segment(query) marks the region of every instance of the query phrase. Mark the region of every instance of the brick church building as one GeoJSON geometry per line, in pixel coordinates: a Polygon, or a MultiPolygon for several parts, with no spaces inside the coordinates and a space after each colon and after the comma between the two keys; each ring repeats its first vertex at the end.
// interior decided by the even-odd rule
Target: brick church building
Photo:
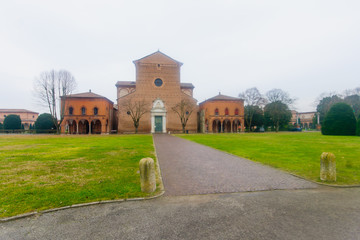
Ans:
{"type": "Polygon", "coordinates": [[[193,90],[194,86],[190,83],[181,83],[180,78],[180,70],[182,63],[175,60],[159,51],[154,53],[140,59],[134,61],[136,72],[136,82],[122,81],[116,82],[117,92],[118,114],[118,133],[134,132],[134,123],[130,113],[130,109],[125,107],[130,104],[143,103],[142,108],[146,111],[140,119],[138,132],[153,133],[180,132],[182,128],[180,117],[172,108],[184,101],[193,106],[192,112],[189,110],[185,112],[189,117],[186,126],[187,132],[197,132],[197,100],[193,98],[193,90]]]}
{"type": "Polygon", "coordinates": [[[175,60],[161,52],[158,51],[133,62],[136,69],[136,81],[118,81],[115,85],[117,89],[117,101],[115,105],[107,98],[91,92],[75,94],[61,98],[61,104],[64,111],[64,120],[61,127],[62,133],[75,134],[99,134],[115,132],[122,133],[179,133],[185,130],[189,133],[204,132],[238,132],[244,130],[244,103],[242,99],[226,96],[220,94],[197,105],[197,100],[193,98],[193,83],[182,83],[180,78],[181,62],[175,60]]]}

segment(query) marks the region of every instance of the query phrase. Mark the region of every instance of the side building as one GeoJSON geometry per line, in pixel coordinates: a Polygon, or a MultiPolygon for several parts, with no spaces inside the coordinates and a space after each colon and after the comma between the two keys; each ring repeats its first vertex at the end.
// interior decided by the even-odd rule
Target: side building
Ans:
{"type": "Polygon", "coordinates": [[[204,101],[199,104],[200,114],[199,113],[200,118],[199,122],[200,124],[204,123],[204,127],[200,126],[199,129],[205,129],[201,131],[217,133],[226,132],[240,132],[244,131],[244,100],[242,99],[224,95],[220,94],[204,101]],[[201,118],[204,118],[203,121],[201,118]]]}
{"type": "Polygon", "coordinates": [[[61,97],[61,108],[63,112],[64,118],[61,124],[61,133],[78,134],[101,134],[110,133],[113,128],[113,123],[116,115],[113,102],[108,99],[107,98],[89,91],[89,92],[74,94],[61,97]]]}
{"type": "Polygon", "coordinates": [[[118,133],[132,133],[135,131],[134,122],[131,116],[139,110],[135,107],[140,105],[141,111],[145,112],[140,119],[139,123],[138,132],[149,133],[182,132],[182,126],[180,118],[174,110],[174,107],[182,102],[186,102],[193,106],[193,112],[187,110],[185,114],[189,114],[189,118],[186,127],[187,132],[197,132],[197,100],[193,98],[193,92],[194,86],[190,83],[180,83],[180,70],[182,63],[175,60],[161,52],[158,51],[133,62],[136,69],[136,81],[120,81],[116,82],[117,92],[118,118],[118,133]]]}
{"type": "Polygon", "coordinates": [[[20,117],[22,125],[23,125],[25,130],[27,130],[34,126],[34,124],[38,117],[39,113],[31,111],[24,109],[0,109],[0,123],[3,124],[5,118],[9,115],[17,115],[20,117]]]}
{"type": "Polygon", "coordinates": [[[298,112],[294,110],[292,110],[291,113],[292,113],[292,117],[289,124],[294,126],[303,128],[308,129],[318,129],[320,128],[319,115],[317,112],[298,112]]]}

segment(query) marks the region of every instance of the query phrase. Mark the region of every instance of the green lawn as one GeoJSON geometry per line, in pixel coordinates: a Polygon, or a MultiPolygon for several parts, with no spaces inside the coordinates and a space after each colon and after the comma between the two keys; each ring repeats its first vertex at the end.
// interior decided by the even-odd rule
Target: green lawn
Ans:
{"type": "Polygon", "coordinates": [[[3,134],[0,138],[0,217],[6,217],[28,212],[94,201],[149,196],[141,192],[140,185],[140,179],[138,171],[138,163],[142,157],[151,157],[155,160],[152,135],[100,136],[45,136],[33,135],[29,136],[19,135],[7,136],[3,134]]]}
{"type": "Polygon", "coordinates": [[[360,137],[354,136],[324,136],[317,132],[312,132],[290,133],[281,132],[279,133],[257,133],[235,134],[208,134],[178,135],[184,138],[190,140],[239,156],[269,165],[312,180],[320,182],[319,176],[320,168],[320,156],[322,152],[331,152],[335,154],[337,167],[337,180],[336,184],[343,185],[356,185],[360,184],[360,137]]]}

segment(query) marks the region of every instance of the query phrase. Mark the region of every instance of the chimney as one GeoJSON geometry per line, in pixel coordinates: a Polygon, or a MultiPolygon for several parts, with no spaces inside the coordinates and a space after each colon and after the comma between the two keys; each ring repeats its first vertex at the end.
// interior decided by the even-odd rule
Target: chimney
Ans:
{"type": "Polygon", "coordinates": [[[89,89],[90,94],[91,93],[91,89],[89,89]]]}

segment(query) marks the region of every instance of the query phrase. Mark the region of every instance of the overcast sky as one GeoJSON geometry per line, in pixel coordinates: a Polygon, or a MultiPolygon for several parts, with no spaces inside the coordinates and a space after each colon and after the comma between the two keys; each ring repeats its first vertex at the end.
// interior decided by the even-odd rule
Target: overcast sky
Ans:
{"type": "Polygon", "coordinates": [[[135,68],[132,61],[141,58],[158,50],[183,63],[180,81],[194,83],[194,97],[200,102],[219,93],[236,97],[248,88],[257,87],[263,94],[274,88],[280,88],[288,92],[290,96],[298,99],[294,109],[301,111],[314,111],[316,107],[313,103],[322,92],[340,92],[360,86],[360,1],[319,1],[313,0],[305,1],[273,0],[255,1],[225,0],[213,1],[209,0],[153,1],[146,0],[112,1],[67,0],[57,1],[15,0],[7,1],[3,0],[0,5],[0,108],[24,108],[42,113],[47,110],[38,105],[33,95],[33,81],[41,72],[53,69],[66,69],[74,75],[78,83],[77,93],[90,90],[116,102],[116,81],[135,81],[135,68]]]}

